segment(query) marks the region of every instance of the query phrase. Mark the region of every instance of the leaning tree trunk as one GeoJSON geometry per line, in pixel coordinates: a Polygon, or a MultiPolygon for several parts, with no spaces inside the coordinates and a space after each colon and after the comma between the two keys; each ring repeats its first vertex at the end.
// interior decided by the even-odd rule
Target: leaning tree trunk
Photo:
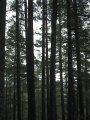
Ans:
{"type": "Polygon", "coordinates": [[[4,79],[5,65],[5,47],[4,49],[5,45],[5,21],[6,7],[6,0],[0,0],[0,120],[4,120],[4,79]]]}
{"type": "Polygon", "coordinates": [[[28,97],[28,120],[36,120],[36,115],[35,110],[36,112],[35,107],[35,83],[34,68],[34,56],[33,41],[33,0],[29,0],[28,3],[28,31],[27,35],[26,48],[26,52],[27,66],[27,83],[28,97]]]}

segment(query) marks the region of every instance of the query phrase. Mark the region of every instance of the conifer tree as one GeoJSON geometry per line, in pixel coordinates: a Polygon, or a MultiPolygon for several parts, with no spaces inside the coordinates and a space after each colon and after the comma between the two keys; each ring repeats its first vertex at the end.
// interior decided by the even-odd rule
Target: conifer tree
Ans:
{"type": "Polygon", "coordinates": [[[16,0],[16,52],[17,56],[16,54],[17,58],[16,57],[17,61],[16,60],[17,67],[17,71],[16,69],[17,73],[17,116],[18,120],[21,120],[21,87],[20,74],[20,36],[19,23],[19,2],[20,1],[16,0]]]}
{"type": "Polygon", "coordinates": [[[74,83],[73,74],[72,59],[72,38],[71,31],[72,27],[71,29],[72,25],[71,27],[72,20],[71,22],[72,18],[72,14],[71,9],[72,1],[71,0],[67,0],[67,24],[68,34],[67,32],[68,36],[68,120],[75,120],[75,103],[74,88],[74,83]]]}
{"type": "Polygon", "coordinates": [[[1,0],[0,3],[0,120],[4,120],[4,106],[5,108],[4,103],[4,79],[5,65],[5,22],[6,8],[6,0],[1,0]]]}
{"type": "Polygon", "coordinates": [[[36,120],[36,116],[35,103],[35,83],[34,68],[34,57],[33,42],[33,0],[29,0],[28,3],[28,31],[27,35],[26,48],[26,52],[27,66],[27,82],[28,96],[28,120],[36,120]]]}
{"type": "Polygon", "coordinates": [[[57,13],[57,0],[53,0],[52,10],[51,23],[51,28],[52,26],[51,31],[52,29],[51,34],[51,53],[50,68],[50,109],[49,107],[50,111],[50,119],[53,120],[57,120],[56,105],[56,93],[55,78],[55,63],[56,49],[56,27],[57,13]]]}
{"type": "Polygon", "coordinates": [[[43,15],[42,20],[42,120],[45,120],[45,9],[46,5],[45,4],[45,0],[43,0],[43,13],[42,17],[43,15]]]}
{"type": "Polygon", "coordinates": [[[77,4],[76,0],[74,0],[73,2],[74,6],[73,4],[74,11],[74,15],[75,27],[75,35],[76,49],[76,54],[77,58],[76,56],[77,60],[77,82],[78,86],[77,84],[78,88],[79,100],[79,104],[80,116],[80,120],[84,120],[84,111],[83,98],[82,84],[81,73],[81,66],[80,53],[80,44],[79,33],[78,28],[79,28],[78,24],[79,26],[78,22],[77,9],[77,4]]]}

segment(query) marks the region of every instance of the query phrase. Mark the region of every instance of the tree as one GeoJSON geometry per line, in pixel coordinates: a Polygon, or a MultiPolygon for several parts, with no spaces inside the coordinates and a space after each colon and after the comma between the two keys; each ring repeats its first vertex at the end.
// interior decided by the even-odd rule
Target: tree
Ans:
{"type": "Polygon", "coordinates": [[[16,54],[17,58],[16,57],[17,61],[17,108],[18,120],[21,120],[21,88],[20,75],[20,36],[19,23],[19,2],[20,1],[16,0],[16,52],[17,56],[16,54]]]}
{"type": "Polygon", "coordinates": [[[5,65],[5,22],[6,8],[6,0],[1,0],[0,3],[0,120],[4,120],[4,79],[5,65]]]}
{"type": "MultiPolygon", "coordinates": [[[[13,119],[14,120],[21,114],[20,119],[24,120],[25,119],[38,120],[66,120],[64,119],[73,120],[82,120],[83,110],[85,115],[83,119],[89,119],[89,106],[90,108],[89,101],[90,87],[89,83],[90,75],[90,42],[89,34],[90,34],[89,28],[90,23],[88,17],[89,19],[89,13],[90,11],[88,5],[85,0],[81,1],[82,0],[58,0],[60,1],[52,0],[48,1],[46,0],[40,1],[42,0],[18,0],[18,6],[15,0],[7,2],[7,19],[5,49],[5,83],[3,91],[5,88],[5,119],[9,120],[13,119]],[[14,14],[8,20],[8,13],[14,14]],[[20,107],[20,111],[18,113],[18,106],[20,107]],[[16,4],[17,8],[17,16],[16,13],[16,4]],[[18,88],[18,81],[20,86],[18,88]],[[50,69],[50,75],[48,74],[50,69]],[[27,66],[25,65],[27,61],[27,66]],[[18,77],[20,81],[17,80],[18,77]],[[21,104],[21,106],[17,104],[21,104]]],[[[0,57],[0,72],[1,70],[1,65],[2,57],[0,57]]],[[[1,37],[0,38],[1,50],[2,50],[2,46],[1,37]]],[[[1,54],[4,51],[0,51],[0,55],[1,54]]],[[[0,29],[2,25],[0,22],[0,29]]],[[[0,86],[2,86],[1,81],[0,82],[0,86]]],[[[2,108],[3,105],[0,103],[2,108]]],[[[2,71],[0,74],[4,72],[2,71]]]]}
{"type": "Polygon", "coordinates": [[[62,2],[62,5],[60,0],[59,5],[59,34],[60,32],[59,36],[60,38],[58,39],[60,39],[59,52],[59,62],[60,76],[60,82],[61,92],[60,90],[61,94],[61,102],[62,116],[62,120],[65,120],[65,115],[64,102],[64,97],[63,84],[63,78],[62,71],[63,73],[62,64],[62,43],[61,30],[61,7],[63,4],[62,2]]]}
{"type": "Polygon", "coordinates": [[[33,43],[33,0],[29,0],[28,3],[28,31],[27,35],[26,48],[26,52],[27,66],[27,81],[28,95],[28,120],[36,120],[36,115],[35,111],[36,113],[35,106],[35,84],[34,69],[34,58],[33,43]]]}
{"type": "Polygon", "coordinates": [[[47,16],[48,15],[47,12],[47,5],[48,7],[47,3],[48,4],[47,0],[45,1],[46,5],[46,11],[45,9],[46,14],[45,21],[46,35],[46,79],[47,93],[47,120],[49,120],[49,103],[50,93],[49,95],[50,91],[49,80],[49,65],[48,52],[49,51],[48,46],[48,29],[47,22],[48,24],[47,19],[48,19],[47,16]]]}
{"type": "Polygon", "coordinates": [[[45,8],[46,8],[45,0],[43,0],[43,13],[42,17],[43,15],[42,22],[42,120],[45,120],[45,10],[46,12],[45,8]]]}
{"type": "Polygon", "coordinates": [[[68,120],[74,120],[75,118],[75,103],[74,88],[74,83],[73,74],[72,59],[72,39],[71,36],[72,38],[71,33],[71,14],[72,16],[71,11],[71,7],[72,3],[71,5],[72,1],[71,3],[70,0],[67,0],[67,22],[68,36],[68,120]]]}
{"type": "Polygon", "coordinates": [[[51,31],[52,29],[51,34],[51,53],[50,68],[50,109],[49,107],[50,111],[50,119],[53,120],[57,120],[56,107],[56,93],[55,78],[55,61],[56,47],[56,27],[57,13],[57,0],[53,0],[52,13],[51,26],[52,26],[51,31]]]}
{"type": "Polygon", "coordinates": [[[80,120],[84,120],[84,111],[83,100],[83,96],[82,85],[81,72],[81,66],[80,53],[80,44],[79,40],[80,42],[79,38],[79,34],[77,33],[79,33],[78,29],[79,25],[78,27],[78,22],[77,9],[77,4],[76,0],[73,1],[74,14],[75,28],[75,34],[76,48],[76,54],[77,58],[76,56],[77,60],[77,84],[78,88],[79,100],[79,104],[80,116],[80,120]]]}
{"type": "MultiPolygon", "coordinates": [[[[9,112],[8,107],[7,108],[7,113],[9,117],[10,115],[11,114],[11,116],[14,120],[15,120],[16,115],[15,115],[17,112],[16,105],[17,107],[17,101],[16,103],[17,97],[16,91],[17,89],[17,83],[16,85],[17,81],[16,82],[17,78],[17,73],[16,75],[17,69],[17,63],[16,44],[17,43],[16,40],[16,22],[14,23],[10,26],[8,31],[7,32],[5,45],[6,49],[5,53],[6,52],[5,56],[6,54],[6,60],[5,58],[6,62],[5,67],[5,71],[7,75],[7,104],[8,104],[7,106],[9,106],[10,104],[9,100],[10,96],[9,88],[11,87],[11,102],[13,106],[12,108],[11,106],[11,111],[14,113],[12,114],[9,112]]],[[[21,91],[24,91],[25,93],[26,87],[26,80],[23,79],[26,79],[26,74],[25,76],[26,69],[26,67],[27,66],[23,65],[23,61],[25,60],[24,54],[26,53],[25,50],[25,42],[24,42],[25,40],[22,35],[21,32],[19,37],[20,41],[20,57],[21,55],[20,62],[20,71],[21,75],[20,73],[21,81],[21,91]]],[[[23,99],[21,99],[21,102],[25,100],[23,99]]],[[[21,105],[22,111],[24,108],[23,109],[21,105]]],[[[24,117],[24,114],[23,115],[24,117]]]]}

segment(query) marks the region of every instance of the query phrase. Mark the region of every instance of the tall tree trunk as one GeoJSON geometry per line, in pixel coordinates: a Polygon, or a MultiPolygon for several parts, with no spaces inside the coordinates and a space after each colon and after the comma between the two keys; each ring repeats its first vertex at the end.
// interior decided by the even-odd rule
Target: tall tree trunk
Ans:
{"type": "MultiPolygon", "coordinates": [[[[26,41],[25,42],[27,42],[27,0],[24,0],[25,13],[25,39],[26,41]]],[[[28,43],[26,43],[26,44],[27,44],[28,43]]]]}
{"type": "Polygon", "coordinates": [[[16,75],[14,73],[14,84],[13,89],[14,87],[13,99],[13,120],[16,120],[16,75]]]}
{"type": "Polygon", "coordinates": [[[8,120],[8,93],[7,89],[8,91],[7,86],[7,72],[6,75],[6,80],[5,84],[6,82],[5,86],[6,84],[5,91],[6,91],[5,94],[6,99],[5,100],[5,107],[6,105],[5,110],[5,120],[8,120]]]}
{"type": "MultiPolygon", "coordinates": [[[[88,106],[88,78],[86,76],[85,82],[85,104],[86,110],[85,114],[86,120],[89,120],[89,113],[88,109],[89,111],[88,106]]],[[[85,55],[85,72],[84,70],[85,74],[86,75],[87,75],[87,52],[85,55]]]]}
{"type": "Polygon", "coordinates": [[[74,12],[74,16],[75,28],[75,34],[76,48],[76,54],[77,58],[76,56],[77,62],[77,83],[78,89],[79,103],[80,116],[80,120],[84,120],[84,110],[83,97],[82,83],[81,74],[81,66],[80,53],[80,46],[79,35],[78,26],[79,28],[78,23],[77,9],[77,4],[76,0],[73,1],[74,5],[73,3],[74,12]]]}
{"type": "Polygon", "coordinates": [[[6,0],[0,0],[0,120],[4,120],[4,79],[5,65],[5,21],[6,7],[6,0]]]}
{"type": "Polygon", "coordinates": [[[60,76],[60,83],[61,91],[60,89],[61,95],[61,102],[62,116],[62,120],[65,120],[65,116],[64,103],[64,97],[63,88],[63,84],[62,71],[63,73],[62,66],[62,44],[61,31],[61,7],[63,4],[63,2],[62,4],[60,0],[59,5],[59,37],[60,41],[59,52],[59,62],[60,76]]]}
{"type": "Polygon", "coordinates": [[[20,1],[16,0],[16,46],[17,56],[16,60],[17,58],[17,64],[16,62],[17,66],[17,119],[20,120],[21,120],[21,89],[20,76],[20,44],[19,46],[20,42],[20,36],[19,23],[19,2],[20,1]]]}
{"type": "MultiPolygon", "coordinates": [[[[7,81],[9,82],[8,93],[8,105],[7,103],[8,107],[7,105],[8,111],[8,119],[11,120],[12,114],[12,110],[11,106],[12,102],[12,95],[11,97],[12,92],[11,87],[12,89],[11,85],[11,81],[7,81]]],[[[9,75],[9,74],[8,73],[8,75],[9,75]]]]}
{"type": "Polygon", "coordinates": [[[27,58],[26,56],[27,60],[27,80],[28,94],[28,120],[36,120],[36,115],[35,111],[36,113],[35,106],[35,83],[34,68],[34,56],[33,41],[33,0],[29,0],[28,3],[28,31],[27,35],[26,48],[26,54],[27,58]]]}
{"type": "Polygon", "coordinates": [[[63,91],[64,93],[63,88],[63,84],[62,71],[62,54],[61,45],[62,47],[61,38],[60,40],[60,44],[59,57],[60,70],[60,83],[61,91],[60,89],[61,95],[61,103],[62,115],[62,120],[65,120],[65,116],[64,103],[64,95],[63,91]]]}
{"type": "Polygon", "coordinates": [[[51,23],[52,21],[52,26],[51,31],[52,29],[51,36],[51,60],[50,63],[51,61],[50,68],[50,120],[57,120],[56,107],[56,92],[55,77],[55,64],[56,50],[56,27],[57,13],[57,0],[53,0],[52,14],[52,18],[51,23]]]}
{"type": "MultiPolygon", "coordinates": [[[[12,119],[15,120],[16,120],[16,83],[17,77],[16,79],[17,75],[16,77],[17,73],[16,66],[17,59],[17,55],[16,51],[17,53],[16,48],[17,47],[15,43],[15,55],[14,58],[15,56],[14,61],[14,79],[13,83],[14,81],[13,90],[13,115],[12,119]]],[[[16,40],[15,42],[17,42],[16,40]]]]}
{"type": "Polygon", "coordinates": [[[45,21],[46,35],[46,77],[47,91],[47,120],[51,120],[49,118],[49,100],[50,96],[49,98],[50,93],[49,95],[50,91],[49,80],[49,67],[48,54],[48,34],[47,36],[48,32],[47,23],[47,0],[45,1],[46,3],[46,15],[45,19],[46,21],[45,21]]]}
{"type": "Polygon", "coordinates": [[[42,17],[43,15],[42,24],[42,120],[45,120],[45,6],[46,8],[45,4],[45,0],[43,0],[43,13],[42,17]]]}
{"type": "Polygon", "coordinates": [[[75,120],[75,101],[74,96],[75,98],[74,93],[74,82],[73,75],[72,60],[72,46],[71,31],[71,6],[70,2],[71,4],[70,0],[67,0],[67,22],[68,36],[68,120],[75,120]]]}

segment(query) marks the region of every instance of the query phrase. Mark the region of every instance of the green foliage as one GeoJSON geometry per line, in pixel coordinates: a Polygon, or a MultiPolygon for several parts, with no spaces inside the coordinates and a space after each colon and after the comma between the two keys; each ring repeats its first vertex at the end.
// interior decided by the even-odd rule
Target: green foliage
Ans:
{"type": "MultiPolygon", "coordinates": [[[[57,35],[56,56],[56,73],[55,73],[57,81],[56,82],[56,91],[57,111],[57,116],[58,120],[62,120],[61,113],[61,108],[60,81],[59,59],[60,41],[61,41],[62,66],[63,82],[63,87],[64,91],[63,91],[65,103],[64,103],[66,119],[67,117],[67,105],[68,83],[67,85],[68,81],[67,79],[68,75],[68,45],[67,36],[68,38],[67,31],[67,17],[66,4],[65,0],[63,0],[63,3],[61,0],[59,1],[58,2],[57,23],[57,35]]],[[[86,86],[86,82],[87,80],[88,92],[88,101],[90,100],[90,96],[89,98],[90,92],[90,47],[90,37],[89,24],[90,26],[89,17],[89,10],[87,2],[83,2],[79,0],[78,5],[78,18],[79,24],[78,29],[79,33],[78,33],[80,41],[80,51],[81,57],[80,55],[81,65],[81,77],[83,80],[84,101],[85,106],[86,104],[85,102],[86,96],[85,97],[86,91],[85,93],[86,86]]],[[[8,106],[11,105],[11,112],[13,109],[13,104],[14,84],[14,79],[16,80],[16,29],[16,24],[14,21],[12,25],[11,24],[12,20],[9,24],[8,30],[6,34],[5,49],[5,71],[7,75],[7,82],[5,85],[5,92],[7,88],[7,94],[8,98],[7,100],[8,106]],[[6,85],[7,83],[7,87],[6,89],[6,85]]],[[[21,60],[20,69],[21,86],[22,96],[22,103],[23,119],[27,120],[27,110],[28,108],[27,103],[28,103],[27,99],[27,95],[26,68],[26,40],[24,36],[25,32],[24,30],[25,28],[25,21],[24,6],[23,8],[24,3],[22,0],[19,4],[20,14],[19,12],[20,24],[20,62],[21,60]]],[[[41,86],[42,88],[41,80],[42,72],[41,74],[42,68],[41,54],[42,40],[42,26],[40,26],[40,28],[37,32],[36,30],[34,35],[38,35],[39,37],[40,38],[35,38],[34,45],[35,50],[34,51],[36,52],[34,58],[35,78],[36,107],[36,112],[37,120],[41,120],[41,86]]],[[[72,17],[71,23],[72,49],[73,73],[75,94],[75,98],[77,99],[77,69],[76,52],[75,33],[74,18],[73,7],[71,15],[72,17]]],[[[52,4],[52,0],[50,0],[47,4],[47,25],[48,34],[47,32],[48,46],[48,55],[49,53],[48,60],[50,64],[51,47],[51,40],[50,42],[51,36],[51,17],[52,7],[51,9],[52,4]]],[[[40,21],[41,23],[42,17],[42,4],[41,0],[37,0],[36,3],[34,0],[33,5],[33,12],[34,14],[33,19],[35,23],[37,20],[38,26],[40,21]]],[[[14,0],[11,5],[10,10],[14,12],[16,11],[16,7],[15,0],[14,0]]],[[[45,90],[47,90],[47,85],[45,84],[45,90]]],[[[10,107],[9,110],[8,114],[10,115],[10,107]]],[[[11,18],[15,19],[15,15],[11,18]]],[[[15,92],[16,90],[16,85],[15,87],[15,92]]],[[[87,104],[90,106],[90,103],[87,104]]],[[[49,63],[48,67],[50,67],[49,63]]],[[[47,93],[48,92],[46,92],[45,97],[47,93]]],[[[46,100],[47,102],[47,98],[46,96],[46,100]]],[[[46,83],[47,81],[44,82],[46,83]]],[[[86,106],[85,109],[86,111],[86,106]]]]}

